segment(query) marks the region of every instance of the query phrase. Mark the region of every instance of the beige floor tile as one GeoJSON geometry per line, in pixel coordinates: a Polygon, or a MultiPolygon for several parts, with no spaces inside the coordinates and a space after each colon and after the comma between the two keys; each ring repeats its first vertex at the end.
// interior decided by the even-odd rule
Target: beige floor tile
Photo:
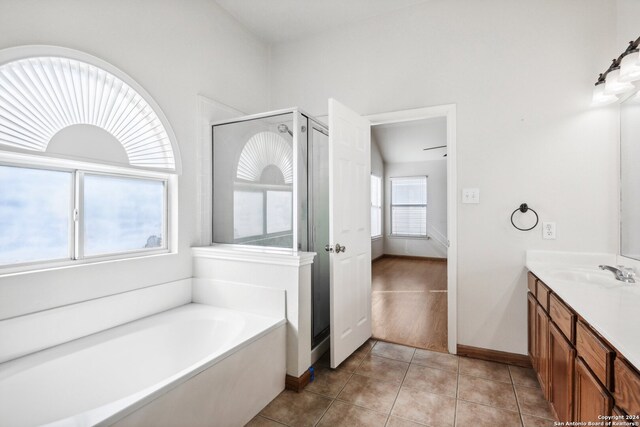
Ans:
{"type": "Polygon", "coordinates": [[[356,351],[364,352],[368,352],[369,351],[376,345],[377,341],[373,339],[368,339],[364,344],[359,347],[356,351]]]}
{"type": "Polygon", "coordinates": [[[515,394],[514,395],[513,386],[510,384],[474,377],[460,375],[459,379],[458,390],[458,398],[462,400],[483,404],[503,409],[514,411],[518,411],[518,407],[515,394]]]}
{"type": "Polygon", "coordinates": [[[414,388],[437,394],[448,395],[446,396],[456,397],[457,382],[458,376],[456,372],[450,372],[439,369],[431,368],[414,364],[411,364],[403,382],[403,386],[414,388]]]}
{"type": "Polygon", "coordinates": [[[371,351],[372,355],[388,358],[405,362],[410,362],[412,358],[415,351],[415,348],[386,342],[378,341],[371,351]]]}
{"type": "MultiPolygon", "coordinates": [[[[352,354],[339,365],[336,369],[340,369],[349,372],[355,372],[358,368],[368,353],[368,351],[357,351],[352,354]]],[[[330,366],[330,359],[328,358],[323,360],[323,364],[328,367],[330,366]]]]}
{"type": "Polygon", "coordinates": [[[542,418],[553,419],[554,417],[547,402],[544,397],[541,388],[533,388],[518,386],[516,384],[515,388],[518,401],[520,408],[520,412],[523,414],[531,415],[542,418]]]}
{"type": "Polygon", "coordinates": [[[476,359],[461,357],[459,363],[459,369],[461,374],[509,383],[511,383],[508,366],[503,364],[476,359]]]}
{"type": "Polygon", "coordinates": [[[533,369],[520,367],[516,366],[508,366],[511,374],[512,382],[517,385],[520,385],[530,387],[539,388],[540,386],[535,373],[533,369]]]}
{"type": "Polygon", "coordinates": [[[247,427],[280,427],[284,426],[283,424],[276,422],[260,416],[255,416],[249,423],[244,426],[247,427]]]}
{"type": "Polygon", "coordinates": [[[387,422],[386,427],[422,427],[426,425],[422,424],[396,417],[389,417],[389,418],[387,422]]]}
{"type": "Polygon", "coordinates": [[[455,398],[430,393],[420,390],[402,387],[392,410],[391,415],[432,426],[452,426],[454,421],[455,409],[455,398]]]}
{"type": "Polygon", "coordinates": [[[315,425],[322,416],[331,403],[330,399],[313,393],[307,392],[298,393],[285,390],[262,410],[260,415],[270,419],[287,425],[291,427],[298,427],[311,426],[315,425]]]}
{"type": "Polygon", "coordinates": [[[338,369],[333,369],[320,365],[315,367],[315,378],[313,382],[309,383],[305,390],[312,392],[321,394],[332,398],[336,397],[348,381],[352,374],[346,370],[338,369]]]}
{"type": "Polygon", "coordinates": [[[355,372],[361,375],[379,379],[385,381],[395,382],[399,384],[401,383],[409,366],[409,363],[379,357],[368,354],[355,372]]]}
{"type": "Polygon", "coordinates": [[[420,349],[417,349],[412,359],[411,363],[454,372],[458,372],[458,363],[459,357],[455,355],[420,349]]]}
{"type": "Polygon", "coordinates": [[[524,427],[553,427],[555,422],[554,420],[542,418],[537,417],[523,414],[522,417],[524,423],[524,427]]]}
{"type": "Polygon", "coordinates": [[[517,412],[508,411],[496,408],[459,400],[456,412],[456,427],[466,427],[470,426],[477,427],[522,427],[520,416],[517,412]]]}
{"type": "Polygon", "coordinates": [[[399,388],[399,384],[362,376],[354,374],[339,395],[337,399],[356,405],[387,414],[389,413],[397,395],[399,388]]]}
{"type": "Polygon", "coordinates": [[[378,413],[337,401],[334,401],[320,421],[318,427],[378,427],[384,427],[386,420],[386,415],[378,413]]]}

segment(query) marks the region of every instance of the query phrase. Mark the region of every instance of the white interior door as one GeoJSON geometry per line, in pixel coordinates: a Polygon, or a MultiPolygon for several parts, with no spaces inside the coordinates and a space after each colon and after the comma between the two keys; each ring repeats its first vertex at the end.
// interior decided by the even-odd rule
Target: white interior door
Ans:
{"type": "Polygon", "coordinates": [[[333,99],[329,99],[329,183],[330,257],[330,329],[331,367],[335,368],[369,338],[372,330],[371,313],[371,285],[370,180],[371,161],[370,152],[370,122],[333,99]]]}

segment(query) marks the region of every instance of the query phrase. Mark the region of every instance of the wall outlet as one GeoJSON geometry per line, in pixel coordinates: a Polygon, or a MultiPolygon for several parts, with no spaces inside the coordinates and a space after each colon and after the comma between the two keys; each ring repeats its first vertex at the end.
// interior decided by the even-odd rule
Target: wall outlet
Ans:
{"type": "Polygon", "coordinates": [[[462,203],[465,204],[477,204],[480,202],[479,199],[479,189],[477,188],[464,188],[462,191],[462,203]]]}
{"type": "Polygon", "coordinates": [[[543,222],[542,225],[543,235],[543,239],[552,239],[552,240],[556,239],[556,223],[554,222],[543,222]]]}

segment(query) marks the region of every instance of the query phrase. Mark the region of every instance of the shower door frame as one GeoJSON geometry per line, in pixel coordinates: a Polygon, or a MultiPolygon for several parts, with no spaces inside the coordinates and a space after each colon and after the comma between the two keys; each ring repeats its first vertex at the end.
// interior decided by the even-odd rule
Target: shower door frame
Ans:
{"type": "MultiPolygon", "coordinates": [[[[307,138],[308,143],[307,186],[308,190],[307,195],[308,223],[307,221],[308,235],[308,250],[313,252],[316,242],[316,234],[314,231],[314,209],[312,209],[314,202],[313,179],[314,173],[313,164],[309,160],[312,156],[314,140],[311,133],[314,128],[323,134],[328,138],[329,134],[329,130],[327,126],[311,116],[302,113],[308,120],[307,138]]],[[[313,349],[319,346],[329,338],[331,331],[330,324],[317,335],[315,335],[315,322],[314,289],[317,283],[316,274],[318,263],[314,262],[312,265],[312,293],[311,316],[311,348],[313,349]]],[[[319,248],[317,252],[318,259],[323,248],[319,248]]],[[[329,243],[329,238],[326,242],[329,243]]]]}

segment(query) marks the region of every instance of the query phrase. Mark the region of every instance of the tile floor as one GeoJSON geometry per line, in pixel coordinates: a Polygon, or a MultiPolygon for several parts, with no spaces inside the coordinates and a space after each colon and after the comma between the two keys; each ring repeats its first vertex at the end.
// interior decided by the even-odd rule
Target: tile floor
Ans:
{"type": "Polygon", "coordinates": [[[309,384],[302,393],[285,391],[264,408],[247,426],[258,427],[348,426],[413,427],[425,426],[522,427],[553,426],[553,416],[542,394],[533,370],[473,359],[370,340],[354,353],[337,369],[331,370],[324,356],[315,366],[315,381],[309,384]]]}

